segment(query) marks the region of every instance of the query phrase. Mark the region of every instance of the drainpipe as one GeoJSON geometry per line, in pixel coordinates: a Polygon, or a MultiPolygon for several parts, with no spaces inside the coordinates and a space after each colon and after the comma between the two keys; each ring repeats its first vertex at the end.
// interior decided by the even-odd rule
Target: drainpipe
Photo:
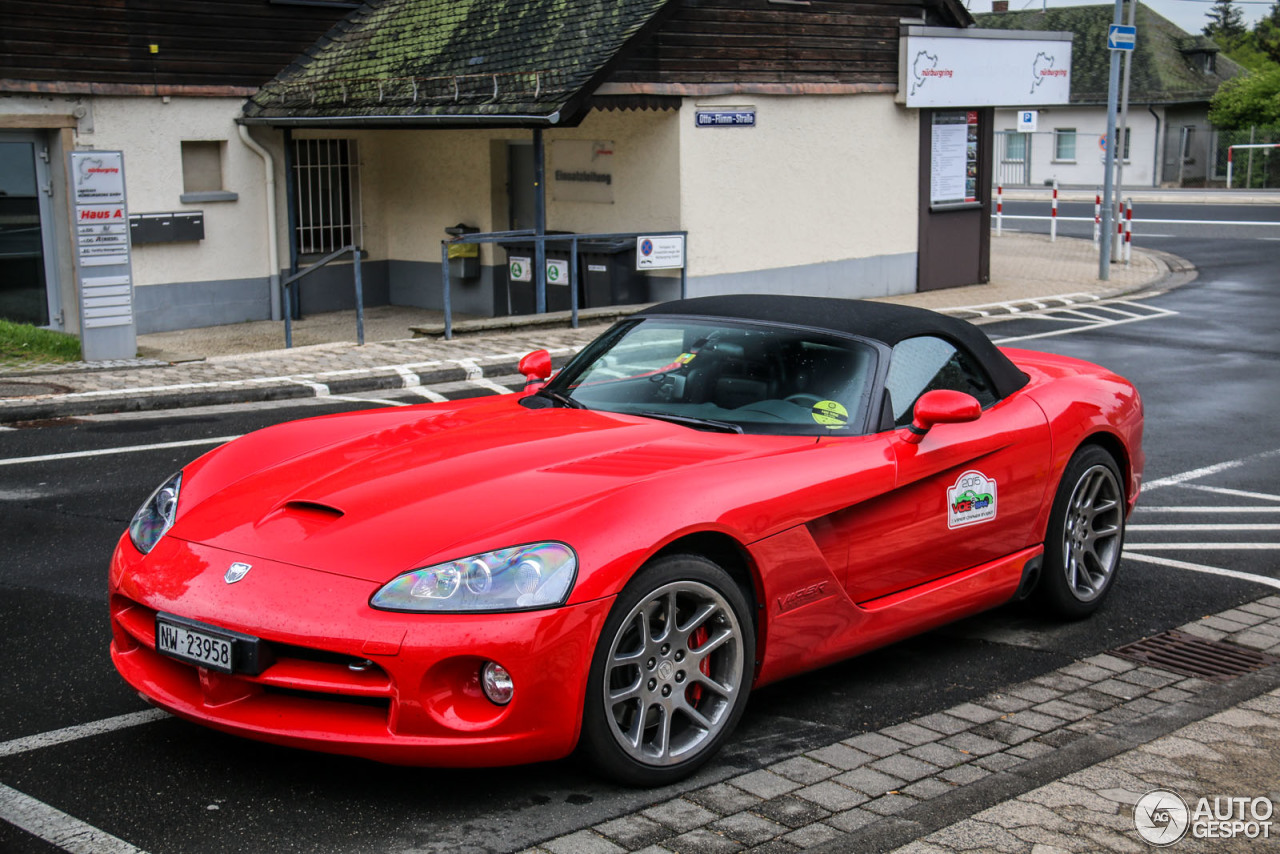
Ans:
{"type": "Polygon", "coordinates": [[[268,250],[270,316],[272,320],[280,320],[282,316],[281,306],[278,241],[276,217],[276,187],[274,165],[274,160],[271,154],[251,138],[248,128],[240,123],[238,129],[241,141],[264,161],[266,192],[266,214],[268,250]]]}
{"type": "Polygon", "coordinates": [[[1148,110],[1156,121],[1154,153],[1153,154],[1153,180],[1152,184],[1153,188],[1159,188],[1160,176],[1161,130],[1161,120],[1159,116],[1150,104],[1148,110]]]}

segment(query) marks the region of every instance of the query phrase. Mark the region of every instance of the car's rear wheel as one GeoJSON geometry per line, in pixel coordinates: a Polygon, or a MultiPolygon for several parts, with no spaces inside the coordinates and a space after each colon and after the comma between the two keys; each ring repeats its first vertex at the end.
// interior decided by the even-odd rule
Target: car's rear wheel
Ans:
{"type": "Polygon", "coordinates": [[[1069,619],[1084,618],[1098,609],[1112,588],[1121,557],[1124,534],[1125,499],[1119,467],[1107,451],[1097,445],[1087,445],[1078,450],[1067,465],[1053,504],[1045,545],[1044,569],[1037,590],[1039,601],[1054,615],[1069,619]]]}
{"type": "Polygon", "coordinates": [[[655,786],[677,781],[693,772],[716,753],[739,720],[749,694],[754,662],[754,628],[744,592],[727,572],[707,559],[691,554],[662,557],[640,571],[617,598],[599,638],[588,682],[581,747],[603,774],[628,785],[655,786]]]}

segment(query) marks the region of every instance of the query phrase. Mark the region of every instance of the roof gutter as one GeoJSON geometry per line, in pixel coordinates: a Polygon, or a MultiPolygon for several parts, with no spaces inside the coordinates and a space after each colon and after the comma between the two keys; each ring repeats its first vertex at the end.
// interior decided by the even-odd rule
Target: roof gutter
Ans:
{"type": "Polygon", "coordinates": [[[264,125],[278,127],[373,128],[473,127],[478,126],[503,127],[550,127],[559,124],[561,117],[560,110],[548,115],[514,114],[453,114],[431,115],[380,115],[251,117],[243,116],[236,119],[238,123],[248,125],[264,125]]]}

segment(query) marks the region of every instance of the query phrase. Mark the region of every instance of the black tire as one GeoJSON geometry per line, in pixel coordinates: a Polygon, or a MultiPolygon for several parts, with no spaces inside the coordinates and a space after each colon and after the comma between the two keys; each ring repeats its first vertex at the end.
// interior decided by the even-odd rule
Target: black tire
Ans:
{"type": "Polygon", "coordinates": [[[1037,603],[1051,615],[1066,619],[1080,619],[1090,615],[1100,607],[1114,585],[1123,546],[1125,518],[1125,494],[1120,470],[1112,455],[1098,445],[1085,445],[1077,451],[1066,467],[1052,506],[1045,542],[1044,563],[1036,592],[1037,603]]]}
{"type": "Polygon", "coordinates": [[[746,595],[722,567],[696,554],[661,557],[642,569],[625,587],[612,608],[598,640],[589,675],[579,750],[604,776],[627,785],[646,787],[665,785],[687,777],[712,758],[733,731],[745,707],[754,673],[755,629],[746,595]]]}

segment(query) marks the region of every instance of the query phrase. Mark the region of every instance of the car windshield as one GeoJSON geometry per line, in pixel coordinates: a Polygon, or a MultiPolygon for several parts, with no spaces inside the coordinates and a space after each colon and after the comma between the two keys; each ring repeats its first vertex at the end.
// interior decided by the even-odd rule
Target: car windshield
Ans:
{"type": "Polygon", "coordinates": [[[665,317],[635,319],[617,325],[590,345],[549,383],[547,389],[588,408],[664,419],[696,428],[734,432],[802,435],[855,434],[863,432],[876,362],[876,351],[865,343],[820,331],[745,322],[665,317]]]}

